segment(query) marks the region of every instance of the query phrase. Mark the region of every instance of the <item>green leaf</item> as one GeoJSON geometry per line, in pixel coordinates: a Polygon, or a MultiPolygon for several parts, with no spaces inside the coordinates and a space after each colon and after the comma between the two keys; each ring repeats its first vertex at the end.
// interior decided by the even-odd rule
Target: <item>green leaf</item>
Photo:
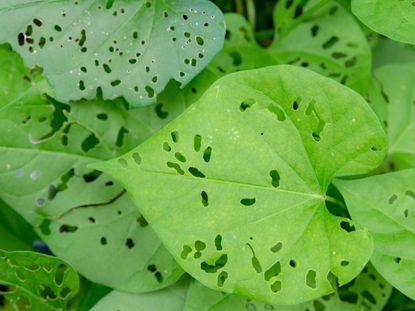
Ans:
{"type": "Polygon", "coordinates": [[[17,213],[12,209],[4,202],[0,199],[0,248],[7,251],[28,250],[32,250],[32,242],[37,239],[37,236],[34,232],[32,227],[17,213]]]}
{"type": "Polygon", "coordinates": [[[371,62],[370,48],[364,34],[355,20],[341,5],[333,1],[306,1],[306,5],[302,0],[284,0],[277,3],[274,13],[274,23],[276,27],[276,37],[269,51],[279,63],[287,63],[302,66],[332,78],[350,87],[363,94],[369,85],[370,80],[371,62]]]}
{"type": "Polygon", "coordinates": [[[28,66],[37,65],[43,67],[45,76],[55,89],[57,99],[65,102],[83,98],[92,99],[96,97],[97,91],[102,93],[105,99],[114,99],[122,95],[131,105],[143,105],[155,101],[157,96],[172,78],[186,84],[205,67],[223,45],[224,25],[223,16],[219,9],[209,1],[203,0],[192,1],[188,0],[141,0],[137,1],[117,0],[57,1],[19,0],[0,3],[0,27],[7,30],[0,35],[0,41],[10,43],[23,57],[28,66]]]}
{"type": "Polygon", "coordinates": [[[256,301],[252,301],[241,296],[225,294],[210,289],[195,281],[190,284],[186,298],[186,303],[183,311],[226,311],[230,310],[235,311],[258,310],[297,311],[302,311],[306,310],[311,311],[327,310],[356,311],[366,310],[381,311],[385,305],[390,295],[392,288],[377,272],[371,265],[368,265],[356,279],[337,290],[336,293],[311,301],[297,305],[291,306],[278,306],[268,305],[256,301]]]}
{"type": "Polygon", "coordinates": [[[336,180],[335,183],[342,193],[345,199],[352,217],[357,222],[366,227],[373,234],[375,249],[371,261],[382,276],[395,287],[409,297],[415,300],[415,285],[412,272],[415,268],[415,253],[413,245],[415,245],[415,189],[414,185],[415,175],[415,168],[398,172],[356,180],[336,180]]]}
{"type": "Polygon", "coordinates": [[[395,1],[373,0],[352,0],[352,11],[362,22],[375,31],[394,40],[408,43],[415,44],[415,4],[411,1],[395,1]]]}
{"type": "Polygon", "coordinates": [[[91,166],[110,174],[121,181],[143,214],[184,269],[208,287],[241,294],[251,298],[274,304],[293,304],[312,299],[333,291],[328,278],[337,277],[340,284],[345,284],[356,276],[365,265],[372,252],[372,240],[365,230],[352,231],[352,226],[347,219],[333,216],[325,209],[325,193],[333,177],[365,173],[377,166],[384,156],[385,136],[378,119],[364,100],[358,94],[330,79],[294,66],[276,66],[232,74],[220,79],[205,93],[199,101],[141,145],[121,158],[91,166]]]}
{"type": "Polygon", "coordinates": [[[394,41],[380,36],[377,40],[376,45],[372,48],[373,60],[373,67],[378,68],[382,66],[390,64],[405,63],[413,62],[415,58],[415,46],[394,41]]]}
{"type": "Polygon", "coordinates": [[[90,311],[111,311],[115,310],[132,311],[147,311],[154,310],[183,311],[188,285],[187,279],[179,282],[173,286],[167,288],[159,291],[143,294],[131,294],[122,292],[114,291],[110,293],[99,301],[90,311]]]}
{"type": "Polygon", "coordinates": [[[0,102],[0,132],[5,134],[0,136],[0,196],[30,223],[55,254],[67,261],[78,271],[92,281],[122,290],[137,292],[153,290],[173,283],[183,272],[135,207],[122,187],[107,175],[87,168],[88,163],[109,159],[126,152],[149,136],[166,122],[174,118],[179,111],[183,110],[181,97],[176,95],[177,85],[169,85],[168,90],[159,96],[160,103],[144,108],[127,109],[124,101],[106,101],[74,102],[69,105],[61,104],[43,95],[41,86],[47,83],[43,80],[37,82],[28,76],[31,72],[24,68],[20,59],[5,48],[0,53],[0,93],[5,95],[0,102]],[[166,105],[167,99],[172,100],[171,105],[166,105]]]}
{"type": "Polygon", "coordinates": [[[4,296],[13,306],[15,310],[64,310],[68,301],[77,294],[79,287],[79,279],[77,274],[68,264],[57,258],[30,252],[7,252],[0,249],[0,296],[4,296]]]}
{"type": "Polygon", "coordinates": [[[376,70],[375,73],[377,84],[373,84],[368,96],[371,105],[387,129],[389,140],[388,154],[401,162],[401,166],[405,168],[405,161],[410,167],[415,162],[415,91],[413,87],[413,82],[415,79],[415,63],[407,63],[405,64],[387,65],[376,70]]]}

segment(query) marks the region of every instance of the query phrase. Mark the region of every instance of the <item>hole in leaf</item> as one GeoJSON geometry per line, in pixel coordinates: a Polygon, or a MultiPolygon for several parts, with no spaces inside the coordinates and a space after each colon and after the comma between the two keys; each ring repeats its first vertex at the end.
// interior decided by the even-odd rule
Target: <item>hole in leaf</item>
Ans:
{"type": "Polygon", "coordinates": [[[415,199],[415,192],[409,190],[405,192],[405,195],[409,196],[410,198],[415,199]]]}
{"type": "Polygon", "coordinates": [[[87,183],[95,181],[98,177],[102,175],[102,172],[100,171],[94,170],[89,173],[85,174],[82,176],[84,181],[87,183]]]}
{"type": "Polygon", "coordinates": [[[316,271],[312,270],[310,270],[307,272],[306,279],[306,285],[311,288],[316,288],[316,271]]]}
{"type": "Polygon", "coordinates": [[[332,47],[339,41],[339,37],[335,36],[331,36],[333,37],[330,37],[327,41],[322,44],[323,49],[328,49],[332,47]]]}
{"type": "Polygon", "coordinates": [[[160,103],[155,106],[155,112],[157,116],[161,119],[164,119],[168,117],[168,113],[163,111],[162,109],[163,105],[163,104],[160,103]]]}
{"type": "Polygon", "coordinates": [[[281,281],[276,281],[271,285],[271,289],[274,293],[278,293],[281,289],[282,285],[281,281]]]}
{"type": "Polygon", "coordinates": [[[225,254],[222,255],[222,256],[217,259],[213,265],[208,264],[206,261],[202,262],[201,265],[201,269],[205,271],[207,273],[215,273],[226,265],[228,258],[229,257],[225,254]]]}
{"type": "Polygon", "coordinates": [[[107,245],[107,238],[105,237],[101,237],[100,242],[101,245],[107,245]]]}
{"type": "Polygon", "coordinates": [[[219,251],[223,249],[222,246],[222,237],[221,235],[218,235],[215,237],[215,241],[214,239],[216,250],[218,250],[219,251]]]}
{"type": "Polygon", "coordinates": [[[184,171],[183,171],[178,163],[171,162],[167,162],[167,166],[170,168],[171,168],[175,169],[178,174],[183,175],[184,173],[184,171]]]}
{"type": "Polygon", "coordinates": [[[217,281],[217,285],[218,287],[222,287],[224,284],[224,283],[228,277],[228,273],[226,271],[222,271],[218,276],[217,281]]]}
{"type": "Polygon", "coordinates": [[[348,266],[349,265],[349,261],[345,260],[342,260],[340,264],[342,265],[340,266],[348,266]]]}
{"type": "Polygon", "coordinates": [[[393,194],[389,199],[389,201],[388,199],[389,204],[393,204],[397,199],[399,197],[395,194],[393,194]]]}
{"type": "Polygon", "coordinates": [[[206,163],[208,163],[210,161],[211,157],[212,148],[211,147],[207,147],[204,152],[203,154],[203,158],[206,163]]]}
{"type": "Polygon", "coordinates": [[[191,252],[192,252],[192,248],[190,246],[186,245],[184,245],[181,253],[181,257],[182,259],[186,259],[191,252]]]}
{"type": "Polygon", "coordinates": [[[67,233],[72,233],[77,231],[78,230],[78,226],[72,225],[64,224],[62,225],[61,225],[59,230],[62,234],[63,232],[67,233]]]}
{"type": "Polygon", "coordinates": [[[207,207],[209,203],[208,200],[208,196],[206,192],[204,191],[202,191],[201,194],[202,203],[204,207],[207,207]]]}
{"type": "Polygon", "coordinates": [[[200,135],[195,135],[194,138],[194,142],[193,146],[195,151],[198,152],[200,151],[201,145],[201,139],[202,139],[200,135]]]}
{"type": "Polygon", "coordinates": [[[297,265],[295,260],[291,259],[289,262],[289,265],[294,268],[297,266],[295,265],[297,265]]]}
{"type": "Polygon", "coordinates": [[[130,249],[134,247],[135,245],[134,241],[130,238],[127,238],[125,245],[130,249]]]}
{"type": "Polygon", "coordinates": [[[191,167],[187,170],[195,177],[201,178],[205,178],[205,175],[200,171],[196,168],[195,167],[191,167]]]}
{"type": "Polygon", "coordinates": [[[253,267],[257,273],[261,273],[262,272],[262,268],[258,259],[256,256],[252,246],[248,243],[247,244],[250,249],[252,253],[251,263],[253,267]]]}
{"type": "Polygon", "coordinates": [[[140,153],[134,152],[132,155],[133,160],[134,160],[137,165],[140,165],[142,160],[140,155],[138,154],[140,153]]]}
{"type": "Polygon", "coordinates": [[[278,243],[274,245],[274,246],[270,248],[271,251],[275,253],[281,250],[282,246],[282,244],[283,243],[279,242],[278,243]]]}
{"type": "Polygon", "coordinates": [[[274,277],[278,276],[281,272],[281,264],[279,261],[274,264],[265,272],[264,277],[266,281],[269,281],[274,277]]]}
{"type": "Polygon", "coordinates": [[[377,302],[374,296],[367,290],[363,290],[361,293],[362,297],[363,297],[368,300],[371,304],[376,305],[377,303],[377,302]]]}
{"type": "Polygon", "coordinates": [[[184,162],[182,163],[186,162],[186,158],[182,153],[178,152],[175,153],[175,158],[181,162],[184,162]]]}
{"type": "Polygon", "coordinates": [[[118,160],[118,162],[123,168],[127,168],[128,164],[128,163],[125,159],[121,158],[118,160]]]}
{"type": "Polygon", "coordinates": [[[63,283],[64,275],[67,269],[67,266],[63,264],[61,264],[56,268],[55,277],[55,281],[56,285],[60,286],[63,283]]]}
{"type": "Polygon", "coordinates": [[[351,232],[356,231],[355,227],[354,226],[350,224],[351,223],[347,221],[343,221],[340,223],[340,227],[347,232],[351,232]]]}
{"type": "Polygon", "coordinates": [[[279,187],[280,183],[279,184],[280,178],[280,176],[277,170],[273,170],[271,171],[270,172],[270,176],[272,180],[271,182],[272,186],[276,188],[279,187]]]}
{"type": "Polygon", "coordinates": [[[247,110],[249,108],[257,102],[253,99],[248,99],[244,101],[240,104],[240,111],[243,112],[247,110]]]}
{"type": "Polygon", "coordinates": [[[233,67],[234,66],[238,66],[242,64],[242,57],[240,53],[235,51],[236,52],[232,52],[228,54],[231,56],[232,60],[233,67]]]}
{"type": "Polygon", "coordinates": [[[92,133],[82,142],[81,147],[84,152],[87,152],[94,148],[100,142],[96,135],[92,133]]]}
{"type": "Polygon", "coordinates": [[[179,138],[179,133],[176,131],[172,132],[171,133],[171,137],[173,142],[176,143],[178,142],[179,138]]]}
{"type": "Polygon", "coordinates": [[[241,199],[240,203],[243,205],[248,206],[253,206],[251,205],[255,204],[256,200],[255,198],[243,198],[245,199],[241,199]]]}

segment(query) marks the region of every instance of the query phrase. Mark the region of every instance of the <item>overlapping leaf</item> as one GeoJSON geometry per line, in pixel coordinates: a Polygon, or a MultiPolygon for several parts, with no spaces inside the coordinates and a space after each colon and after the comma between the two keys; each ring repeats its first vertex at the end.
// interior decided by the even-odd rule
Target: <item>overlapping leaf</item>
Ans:
{"type": "Polygon", "coordinates": [[[415,167],[415,90],[412,83],[415,79],[415,63],[406,63],[404,64],[389,65],[379,68],[375,73],[376,80],[369,93],[370,104],[377,113],[387,130],[389,138],[389,146],[388,153],[394,158],[399,161],[402,167],[415,167]]]}
{"type": "Polygon", "coordinates": [[[2,296],[13,306],[14,310],[64,310],[67,302],[77,294],[79,287],[79,281],[77,273],[67,264],[61,260],[56,258],[31,252],[7,252],[0,249],[0,297],[2,296]]]}
{"type": "Polygon", "coordinates": [[[329,279],[337,278],[340,284],[346,284],[362,270],[372,252],[371,240],[367,231],[354,229],[349,220],[331,215],[325,207],[325,193],[333,177],[365,173],[378,165],[385,153],[385,135],[377,118],[365,101],[356,93],[331,80],[304,69],[292,66],[277,66],[229,75],[215,83],[200,99],[183,114],[141,145],[121,158],[93,166],[121,180],[139,208],[170,251],[184,268],[194,277],[209,287],[236,293],[273,304],[292,304],[310,300],[333,291],[329,279]]]}
{"type": "Polygon", "coordinates": [[[3,1],[0,5],[0,27],[7,30],[0,34],[0,42],[9,42],[23,57],[28,66],[37,65],[43,67],[45,76],[55,89],[57,99],[63,101],[95,98],[97,91],[102,93],[105,99],[114,99],[122,95],[131,105],[141,105],[155,101],[157,96],[165,87],[171,78],[185,84],[205,67],[222,46],[225,27],[222,14],[218,8],[209,1],[203,0],[192,1],[188,0],[140,0],[136,1],[116,0],[56,1],[19,0],[17,1],[3,1]]]}
{"type": "Polygon", "coordinates": [[[376,268],[388,282],[408,296],[415,300],[415,278],[412,272],[415,268],[415,253],[414,249],[415,241],[415,168],[398,172],[356,180],[345,181],[337,179],[335,183],[344,196],[353,219],[367,228],[373,234],[375,249],[371,261],[376,268]]]}
{"type": "Polygon", "coordinates": [[[127,109],[123,101],[111,102],[96,101],[61,104],[44,95],[44,90],[49,90],[44,80],[37,76],[33,77],[15,54],[5,48],[0,51],[1,68],[0,73],[2,98],[0,104],[0,196],[33,225],[55,254],[68,261],[80,272],[93,281],[124,290],[138,292],[152,290],[171,284],[181,275],[182,271],[134,206],[121,186],[106,175],[85,167],[90,163],[111,158],[128,151],[181,111],[181,98],[176,95],[176,86],[171,84],[157,105],[146,108],[127,109]],[[166,105],[166,98],[173,101],[177,106],[166,105]]]}
{"type": "Polygon", "coordinates": [[[396,1],[374,0],[352,0],[352,8],[353,12],[362,22],[375,31],[395,40],[408,43],[415,44],[415,5],[413,1],[396,1]]]}

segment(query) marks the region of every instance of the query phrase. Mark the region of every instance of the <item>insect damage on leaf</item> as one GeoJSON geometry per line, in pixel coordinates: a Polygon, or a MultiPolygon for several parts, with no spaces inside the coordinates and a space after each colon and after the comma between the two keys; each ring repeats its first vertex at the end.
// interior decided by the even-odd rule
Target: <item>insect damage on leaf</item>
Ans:
{"type": "Polygon", "coordinates": [[[353,228],[351,221],[330,215],[324,204],[326,188],[335,176],[362,174],[377,166],[385,154],[385,136],[380,123],[365,101],[355,93],[335,82],[304,69],[292,66],[276,66],[231,75],[216,82],[195,105],[143,144],[121,158],[92,166],[120,179],[146,218],[181,265],[202,283],[222,291],[240,293],[249,297],[274,304],[291,304],[312,299],[333,291],[329,278],[336,278],[341,285],[348,282],[358,274],[367,262],[372,250],[372,243],[367,231],[353,228]],[[139,154],[140,164],[133,160],[139,154]]]}
{"type": "Polygon", "coordinates": [[[0,27],[8,30],[0,35],[0,41],[10,43],[23,57],[29,66],[37,65],[43,67],[45,76],[55,89],[57,99],[63,101],[95,98],[97,93],[102,93],[105,99],[114,99],[122,95],[131,105],[139,106],[156,101],[156,97],[165,87],[170,80],[174,79],[184,84],[188,83],[210,60],[222,47],[225,28],[222,14],[218,8],[208,1],[177,1],[148,0],[130,1],[123,0],[111,1],[38,1],[27,1],[7,2],[0,5],[0,27]],[[167,50],[171,55],[166,57],[167,50]]]}

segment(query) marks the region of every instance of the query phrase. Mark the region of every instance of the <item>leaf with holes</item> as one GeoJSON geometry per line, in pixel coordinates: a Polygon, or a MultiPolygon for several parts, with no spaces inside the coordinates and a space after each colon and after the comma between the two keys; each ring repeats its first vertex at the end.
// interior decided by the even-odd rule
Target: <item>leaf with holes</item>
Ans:
{"type": "Polygon", "coordinates": [[[371,105],[382,121],[387,130],[389,138],[389,145],[388,152],[394,159],[399,161],[401,167],[415,167],[415,90],[412,83],[415,79],[415,62],[403,64],[389,65],[380,68],[375,71],[375,75],[377,83],[373,83],[373,87],[370,89],[368,98],[371,105]]]}
{"type": "Polygon", "coordinates": [[[166,122],[174,118],[181,109],[181,97],[176,94],[176,86],[171,85],[156,105],[144,108],[127,109],[123,101],[112,102],[106,101],[74,102],[70,105],[62,104],[44,96],[42,88],[46,82],[37,76],[32,77],[29,70],[24,68],[21,60],[7,49],[0,49],[0,93],[4,95],[0,103],[0,134],[0,196],[32,225],[54,253],[70,263],[81,273],[91,280],[122,290],[137,292],[153,290],[173,283],[183,272],[127,196],[123,188],[106,174],[86,168],[89,163],[108,159],[126,152],[149,136],[166,122]],[[172,100],[171,105],[166,105],[167,99],[172,100]]]}
{"type": "Polygon", "coordinates": [[[19,0],[17,1],[3,1],[0,5],[0,28],[8,30],[0,34],[0,41],[12,44],[13,48],[21,54],[29,66],[37,65],[43,67],[45,76],[55,89],[57,99],[62,101],[77,100],[82,98],[93,99],[97,93],[102,93],[105,99],[114,99],[122,95],[131,105],[143,105],[155,101],[157,96],[165,87],[169,80],[174,79],[184,84],[188,83],[193,77],[205,67],[222,46],[225,29],[222,12],[210,2],[205,0],[192,1],[188,0],[140,0],[136,1],[118,0],[57,1],[19,0]]]}
{"type": "Polygon", "coordinates": [[[343,180],[336,180],[335,184],[341,191],[347,203],[350,213],[354,220],[367,228],[373,234],[375,249],[371,261],[384,278],[406,295],[415,300],[415,285],[413,273],[415,266],[415,253],[414,249],[415,239],[415,169],[410,169],[384,175],[369,177],[364,179],[347,181],[343,180]]]}
{"type": "Polygon", "coordinates": [[[66,263],[59,259],[41,254],[30,252],[7,252],[0,249],[0,296],[2,296],[13,306],[14,310],[64,310],[68,301],[76,295],[79,289],[79,279],[77,273],[66,263]]]}
{"type": "Polygon", "coordinates": [[[271,46],[267,49],[258,45],[252,28],[246,20],[238,14],[225,14],[225,18],[227,27],[224,46],[207,67],[192,81],[185,87],[184,92],[187,102],[193,103],[217,79],[227,74],[239,71],[280,64],[290,64],[305,67],[338,81],[364,94],[368,88],[371,76],[371,52],[364,34],[352,16],[335,1],[324,1],[317,4],[313,1],[305,5],[303,1],[292,1],[284,0],[277,3],[274,10],[275,38],[271,46]],[[343,29],[348,29],[347,33],[343,29]]]}
{"type": "Polygon", "coordinates": [[[347,311],[359,311],[363,310],[382,311],[390,295],[392,288],[377,272],[370,264],[357,278],[339,289],[336,293],[304,303],[292,306],[274,306],[250,300],[241,296],[221,293],[210,289],[195,281],[190,284],[186,298],[184,311],[226,311],[230,310],[235,311],[258,310],[299,311],[316,311],[327,310],[332,311],[336,310],[347,311]]]}
{"type": "Polygon", "coordinates": [[[415,2],[410,0],[400,1],[370,0],[352,0],[352,11],[362,22],[375,31],[392,39],[406,43],[415,44],[415,2]]]}
{"type": "Polygon", "coordinates": [[[306,67],[324,75],[332,78],[350,87],[363,94],[369,86],[371,75],[371,52],[365,36],[354,18],[339,4],[334,1],[328,0],[322,1],[284,0],[277,3],[274,13],[274,22],[276,29],[276,38],[270,48],[270,52],[279,63],[288,63],[306,67]]]}
{"type": "Polygon", "coordinates": [[[110,293],[100,300],[90,311],[108,311],[112,310],[135,311],[165,310],[172,311],[183,311],[183,308],[185,301],[188,288],[188,280],[181,280],[176,284],[168,288],[155,292],[143,294],[131,294],[122,292],[114,291],[110,293]]]}
{"type": "Polygon", "coordinates": [[[330,280],[337,278],[340,284],[346,284],[361,271],[372,253],[372,242],[367,231],[355,229],[348,219],[332,216],[325,207],[326,191],[333,177],[366,173],[378,165],[384,157],[386,139],[380,123],[366,102],[356,93],[332,80],[302,68],[283,65],[231,74],[219,80],[191,107],[144,143],[124,156],[106,163],[99,163],[93,166],[119,179],[129,192],[136,204],[170,251],[186,271],[207,286],[221,291],[238,293],[250,298],[274,304],[295,304],[315,298],[333,291],[330,280]]]}

